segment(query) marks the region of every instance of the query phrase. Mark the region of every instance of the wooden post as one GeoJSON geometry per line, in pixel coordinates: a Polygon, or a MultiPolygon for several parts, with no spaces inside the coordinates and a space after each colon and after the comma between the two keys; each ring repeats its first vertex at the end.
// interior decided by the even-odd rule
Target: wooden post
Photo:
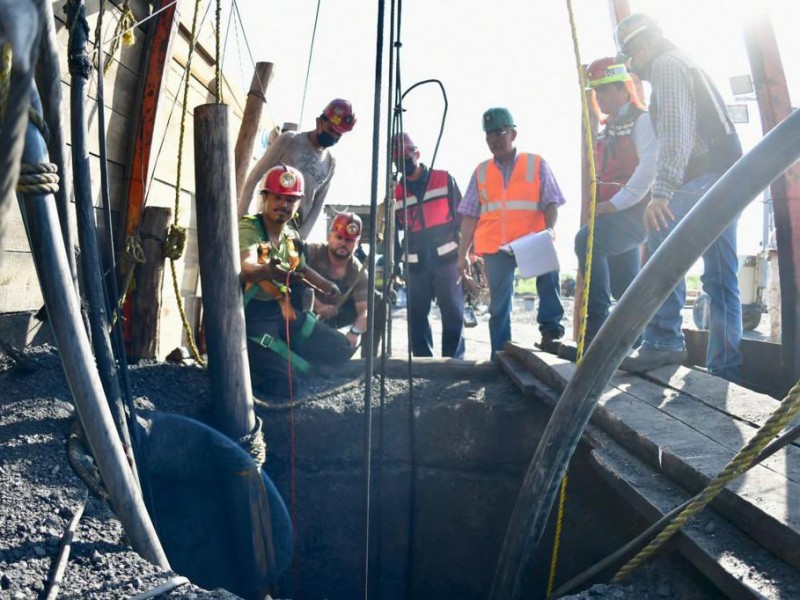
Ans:
{"type": "MultiPolygon", "coordinates": [[[[240,271],[237,219],[232,160],[229,144],[229,108],[221,104],[207,104],[195,107],[194,116],[196,207],[201,281],[205,282],[202,299],[207,332],[208,360],[213,408],[218,429],[236,441],[253,432],[256,425],[246,344],[245,323],[239,275],[240,271]]],[[[230,486],[233,505],[237,514],[250,516],[252,526],[245,532],[237,532],[242,573],[263,582],[274,569],[274,553],[268,507],[263,485],[250,485],[250,479],[236,476],[230,486]]]]}
{"type": "Polygon", "coordinates": [[[169,226],[172,220],[172,209],[165,207],[148,207],[144,209],[140,227],[140,234],[145,262],[137,266],[135,291],[131,294],[132,310],[132,320],[136,325],[131,328],[130,355],[133,360],[157,358],[159,338],[160,315],[162,304],[162,289],[164,265],[163,248],[169,226]]]}
{"type": "Polygon", "coordinates": [[[266,92],[272,75],[273,63],[269,62],[257,62],[248,95],[234,153],[235,169],[236,198],[238,198],[243,186],[250,162],[256,135],[259,129],[263,107],[266,102],[266,92]]]}
{"type": "MultiPolygon", "coordinates": [[[[781,300],[783,384],[788,387],[800,378],[800,309],[798,305],[800,293],[800,167],[795,164],[772,183],[770,187],[775,217],[777,248],[778,250],[781,300]]],[[[781,58],[767,9],[760,6],[748,21],[745,31],[745,40],[761,118],[763,133],[767,133],[793,111],[781,58]]]]}
{"type": "Polygon", "coordinates": [[[237,439],[251,432],[255,425],[248,360],[246,352],[244,314],[239,282],[240,262],[238,248],[237,221],[234,207],[233,172],[228,137],[228,107],[224,105],[208,104],[195,108],[195,166],[199,264],[203,291],[203,306],[207,324],[208,358],[212,397],[217,424],[226,435],[237,439]]]}

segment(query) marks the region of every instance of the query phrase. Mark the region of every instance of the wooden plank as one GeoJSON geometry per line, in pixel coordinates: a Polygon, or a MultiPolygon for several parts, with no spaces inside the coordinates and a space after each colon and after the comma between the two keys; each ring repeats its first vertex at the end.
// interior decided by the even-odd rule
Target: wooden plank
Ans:
{"type": "MultiPolygon", "coordinates": [[[[774,397],[781,398],[785,396],[793,382],[787,384],[783,381],[782,370],[781,345],[754,339],[743,338],[740,347],[743,356],[742,373],[742,381],[749,388],[772,395],[774,397]]],[[[688,353],[688,362],[693,365],[704,366],[708,341],[708,331],[696,330],[685,328],[683,331],[688,353]]]]}
{"type": "MultiPolygon", "coordinates": [[[[677,549],[719,588],[728,598],[786,598],[795,596],[800,588],[800,573],[775,557],[724,519],[707,510],[697,515],[686,524],[674,538],[677,549]]],[[[590,463],[612,487],[642,515],[650,522],[654,522],[689,498],[688,494],[677,487],[664,476],[649,468],[632,455],[610,442],[590,452],[590,463]]]]}
{"type": "MultiPolygon", "coordinates": [[[[601,397],[591,420],[642,458],[691,490],[697,491],[725,467],[736,451],[707,437],[696,428],[682,422],[660,409],[632,395],[610,386],[601,397]]],[[[759,464],[723,491],[713,505],[734,521],[745,531],[794,567],[800,568],[800,512],[794,507],[800,495],[800,485],[759,464]]],[[[544,353],[531,354],[530,363],[538,362],[540,371],[552,370],[551,377],[567,382],[575,368],[573,364],[544,353]]]]}
{"type": "Polygon", "coordinates": [[[756,426],[762,425],[781,403],[770,396],[753,391],[720,378],[710,376],[694,369],[678,366],[676,367],[663,367],[647,373],[648,378],[656,381],[663,385],[679,390],[684,394],[689,395],[711,407],[756,426]]]}
{"type": "Polygon", "coordinates": [[[537,390],[536,378],[522,365],[504,351],[495,352],[495,359],[501,368],[518,388],[524,396],[533,396],[537,390]]]}

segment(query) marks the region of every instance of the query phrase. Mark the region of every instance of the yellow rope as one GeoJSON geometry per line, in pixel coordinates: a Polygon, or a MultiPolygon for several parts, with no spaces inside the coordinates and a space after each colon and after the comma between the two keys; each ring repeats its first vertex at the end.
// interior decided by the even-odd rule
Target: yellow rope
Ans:
{"type": "MultiPolygon", "coordinates": [[[[128,46],[134,45],[136,41],[135,36],[133,31],[136,24],[135,17],[130,7],[130,0],[126,0],[120,10],[121,14],[116,26],[108,52],[108,59],[104,61],[103,74],[106,74],[110,67],[112,62],[110,59],[114,57],[119,49],[121,41],[128,46]]],[[[95,31],[95,40],[96,52],[102,51],[102,26],[106,0],[101,0],[96,30],[95,31]]],[[[95,54],[94,66],[97,68],[99,55],[95,54]]]]}
{"type": "Polygon", "coordinates": [[[216,103],[220,104],[223,103],[223,83],[221,65],[221,46],[220,42],[221,20],[221,0],[216,0],[216,11],[215,44],[216,48],[215,67],[215,72],[216,86],[215,95],[216,103]]]}
{"type": "Polygon", "coordinates": [[[1,51],[2,55],[0,59],[2,62],[0,65],[0,120],[4,120],[6,112],[10,90],[10,77],[12,58],[12,47],[10,43],[3,43],[1,51]]]}
{"type": "Polygon", "coordinates": [[[747,443],[715,478],[692,501],[653,541],[618,571],[611,583],[619,583],[629,576],[634,570],[654,554],[693,516],[704,509],[722,490],[728,483],[750,467],[757,456],[774,437],[800,413],[800,381],[798,381],[771,416],[759,429],[754,437],[747,443]]]}
{"type": "MultiPolygon", "coordinates": [[[[197,35],[197,23],[200,5],[200,0],[196,0],[189,43],[189,50],[186,65],[186,73],[181,114],[176,175],[174,209],[174,223],[179,223],[180,211],[181,179],[183,162],[183,149],[186,124],[187,108],[191,76],[191,66],[197,35]]],[[[169,257],[174,289],[178,308],[182,321],[183,329],[186,335],[189,348],[195,360],[205,367],[205,362],[200,355],[196,345],[193,334],[186,315],[180,290],[175,263],[180,257],[172,253],[169,257]]],[[[178,226],[174,225],[170,230],[171,235],[178,226]]]]}
{"type": "MultiPolygon", "coordinates": [[[[590,204],[586,264],[584,270],[584,292],[580,314],[579,338],[577,348],[577,364],[582,361],[584,350],[589,293],[591,282],[591,272],[593,252],[596,198],[596,170],[593,152],[593,146],[589,108],[586,96],[585,72],[581,60],[572,0],[567,0],[567,5],[575,59],[580,89],[582,109],[582,120],[585,133],[589,168],[590,186],[590,204]]],[[[561,483],[561,487],[556,525],[556,529],[547,588],[547,597],[552,594],[556,578],[558,557],[566,497],[567,473],[561,483]]]]}

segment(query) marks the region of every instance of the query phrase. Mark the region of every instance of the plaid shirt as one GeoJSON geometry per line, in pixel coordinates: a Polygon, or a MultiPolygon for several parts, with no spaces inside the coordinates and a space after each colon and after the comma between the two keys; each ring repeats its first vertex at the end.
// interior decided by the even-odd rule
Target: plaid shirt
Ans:
{"type": "Polygon", "coordinates": [[[684,61],[689,61],[685,57],[681,60],[675,56],[678,52],[671,51],[658,56],[653,60],[650,76],[652,87],[652,100],[657,104],[656,120],[653,124],[658,137],[658,162],[656,178],[651,190],[652,196],[670,199],[675,191],[683,185],[687,165],[693,154],[700,154],[708,151],[708,146],[698,134],[697,113],[697,105],[692,74],[684,61]]]}
{"type": "MultiPolygon", "coordinates": [[[[539,176],[540,180],[540,199],[542,210],[549,204],[554,203],[561,207],[565,202],[563,195],[547,162],[542,158],[540,162],[539,176]]],[[[468,187],[458,207],[458,213],[464,215],[476,218],[480,218],[480,210],[477,185],[476,169],[473,173],[468,187]]],[[[519,157],[519,152],[509,164],[503,164],[495,162],[503,175],[504,185],[508,185],[513,169],[519,157]]]]}

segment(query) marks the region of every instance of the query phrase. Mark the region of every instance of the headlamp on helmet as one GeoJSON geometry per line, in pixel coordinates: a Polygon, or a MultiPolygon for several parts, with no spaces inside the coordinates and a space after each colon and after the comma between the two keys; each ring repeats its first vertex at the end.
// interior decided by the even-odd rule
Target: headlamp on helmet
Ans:
{"type": "Polygon", "coordinates": [[[352,130],[356,122],[356,120],[351,103],[346,100],[337,98],[331,101],[325,108],[322,113],[321,117],[330,123],[335,132],[341,135],[352,130]]]}
{"type": "Polygon", "coordinates": [[[357,240],[361,237],[362,223],[361,218],[356,214],[352,212],[340,212],[335,215],[331,223],[330,232],[349,240],[357,240]]]}
{"type": "Polygon", "coordinates": [[[304,179],[302,173],[295,168],[290,166],[281,164],[270,169],[265,175],[262,181],[262,186],[261,193],[271,193],[299,197],[304,196],[304,179]]]}
{"type": "Polygon", "coordinates": [[[632,80],[624,63],[618,61],[616,57],[606,57],[594,61],[587,67],[587,87],[591,89],[610,83],[621,82],[623,83],[632,80]]]}

